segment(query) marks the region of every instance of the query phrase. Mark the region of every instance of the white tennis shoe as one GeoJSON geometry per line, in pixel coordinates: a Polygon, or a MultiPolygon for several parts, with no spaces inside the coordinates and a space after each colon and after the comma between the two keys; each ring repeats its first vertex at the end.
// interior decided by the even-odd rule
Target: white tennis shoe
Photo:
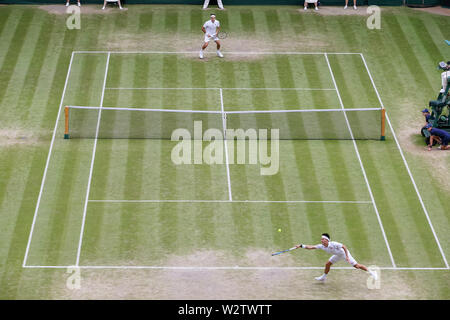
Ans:
{"type": "Polygon", "coordinates": [[[217,56],[220,56],[218,57],[223,58],[224,57],[222,53],[221,54],[220,50],[217,50],[217,56]]]}
{"type": "Polygon", "coordinates": [[[202,59],[204,58],[203,51],[202,49],[199,54],[199,58],[202,59]]]}
{"type": "Polygon", "coordinates": [[[326,279],[326,277],[327,276],[323,275],[319,277],[315,277],[315,280],[324,282],[326,279]]]}

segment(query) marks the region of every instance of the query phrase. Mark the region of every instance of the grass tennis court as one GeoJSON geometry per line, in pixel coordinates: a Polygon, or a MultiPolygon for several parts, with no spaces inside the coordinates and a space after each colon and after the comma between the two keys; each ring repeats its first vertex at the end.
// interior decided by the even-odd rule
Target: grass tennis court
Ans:
{"type": "MultiPolygon", "coordinates": [[[[433,154],[431,160],[421,153],[420,139],[410,133],[407,120],[420,125],[420,107],[435,95],[437,76],[430,71],[437,60],[443,60],[450,50],[438,41],[437,30],[448,30],[448,20],[402,8],[386,10],[385,29],[374,33],[366,29],[348,30],[346,26],[364,21],[363,17],[328,16],[325,29],[312,31],[324,16],[299,14],[296,8],[232,7],[217,17],[227,27],[231,38],[224,40],[223,61],[210,50],[205,61],[197,59],[195,30],[208,14],[191,7],[187,16],[181,6],[132,6],[124,16],[87,14],[79,31],[58,29],[63,17],[30,6],[1,7],[0,39],[10,45],[0,48],[1,80],[8,85],[0,87],[3,133],[0,208],[2,229],[0,255],[2,298],[112,297],[181,298],[221,297],[276,298],[409,298],[448,298],[448,183],[433,171],[448,173],[448,154],[433,154]],[[213,111],[319,109],[387,108],[386,140],[279,140],[279,173],[267,176],[260,175],[260,165],[224,164],[175,165],[170,158],[175,142],[165,139],[64,139],[64,109],[65,105],[80,106],[213,111]],[[273,258],[270,254],[298,243],[317,244],[320,233],[328,232],[338,241],[345,243],[359,262],[382,268],[382,290],[369,291],[365,286],[366,276],[343,263],[337,264],[326,292],[312,283],[314,275],[321,271],[328,255],[299,250],[273,258]],[[79,292],[66,289],[66,267],[81,267],[84,285],[79,292]],[[301,29],[316,33],[317,42],[308,37],[308,31],[300,32],[305,37],[284,50],[274,31],[283,29],[289,38],[301,29]],[[247,42],[256,46],[270,38],[273,43],[251,50],[241,46],[247,42]],[[217,283],[220,292],[202,291],[211,280],[217,283]],[[169,43],[145,41],[155,33],[169,43]],[[121,45],[117,35],[130,34],[121,45]],[[161,19],[171,28],[160,30],[161,19]],[[383,53],[381,47],[393,47],[392,52],[383,53]],[[139,10],[138,20],[129,14],[139,10]],[[169,41],[180,41],[177,49],[169,41]],[[44,286],[44,297],[36,290],[44,286]],[[175,31],[172,19],[179,21],[175,31]],[[19,16],[21,26],[13,24],[19,16]]],[[[141,117],[131,114],[115,121],[131,132],[140,125],[141,117]]],[[[328,127],[336,119],[326,114],[312,125],[328,127]]],[[[164,131],[164,118],[150,123],[164,131]]],[[[289,121],[285,131],[294,130],[296,124],[289,121]]],[[[335,129],[348,132],[348,126],[335,129]]],[[[84,121],[97,123],[96,117],[84,121]]]]}

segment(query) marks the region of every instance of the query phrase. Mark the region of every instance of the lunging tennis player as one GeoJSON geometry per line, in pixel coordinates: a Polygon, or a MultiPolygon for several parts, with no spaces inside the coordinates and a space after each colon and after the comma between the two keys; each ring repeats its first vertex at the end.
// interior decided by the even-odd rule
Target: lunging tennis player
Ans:
{"type": "Polygon", "coordinates": [[[341,243],[333,241],[330,241],[330,237],[328,233],[323,233],[321,237],[321,244],[315,245],[306,245],[302,244],[295,246],[298,248],[302,248],[310,250],[317,249],[321,249],[330,254],[332,254],[332,256],[326,264],[324,274],[319,277],[314,278],[319,281],[325,281],[328,273],[329,273],[332,264],[345,259],[347,262],[357,269],[361,269],[370,273],[375,280],[377,279],[377,274],[371,271],[365,266],[356,262],[356,261],[352,256],[346,246],[341,243]]]}

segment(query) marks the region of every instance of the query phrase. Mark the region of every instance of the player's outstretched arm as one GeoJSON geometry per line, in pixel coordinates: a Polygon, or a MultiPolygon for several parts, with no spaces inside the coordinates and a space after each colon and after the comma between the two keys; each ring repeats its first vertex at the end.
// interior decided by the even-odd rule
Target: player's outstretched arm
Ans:
{"type": "Polygon", "coordinates": [[[297,248],[301,248],[311,250],[316,249],[316,247],[315,246],[300,244],[295,247],[297,248]]]}

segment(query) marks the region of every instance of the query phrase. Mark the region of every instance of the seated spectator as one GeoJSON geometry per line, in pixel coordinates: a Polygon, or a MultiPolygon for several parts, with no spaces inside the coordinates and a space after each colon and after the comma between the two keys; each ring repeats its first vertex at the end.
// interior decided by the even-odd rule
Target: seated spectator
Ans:
{"type": "MultiPolygon", "coordinates": [[[[217,0],[218,6],[220,10],[223,10],[224,8],[222,1],[223,0],[217,0]]],[[[204,1],[203,10],[206,10],[208,7],[210,0],[206,0],[204,1]]]]}
{"type": "Polygon", "coordinates": [[[431,115],[428,109],[426,108],[422,110],[422,113],[425,118],[426,121],[425,125],[428,124],[431,117],[431,115]]]}
{"type": "Polygon", "coordinates": [[[319,10],[318,7],[318,0],[305,0],[304,5],[304,10],[308,10],[307,9],[309,3],[314,3],[315,7],[315,10],[319,10]]]}

